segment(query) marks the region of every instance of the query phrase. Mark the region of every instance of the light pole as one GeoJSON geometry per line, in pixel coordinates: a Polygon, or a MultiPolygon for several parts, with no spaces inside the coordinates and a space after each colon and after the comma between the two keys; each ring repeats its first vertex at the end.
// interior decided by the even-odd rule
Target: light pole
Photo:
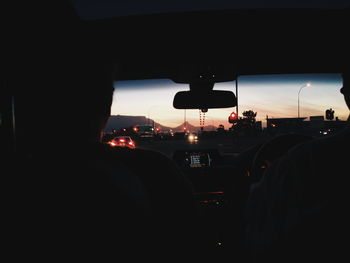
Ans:
{"type": "Polygon", "coordinates": [[[300,118],[300,94],[301,90],[305,87],[310,87],[311,85],[311,83],[305,83],[307,84],[303,84],[300,88],[298,94],[298,118],[300,118]]]}
{"type": "Polygon", "coordinates": [[[184,130],[188,131],[187,130],[187,126],[186,119],[186,109],[184,109],[184,130]]]}
{"type": "MultiPolygon", "coordinates": [[[[159,105],[151,105],[153,106],[149,107],[148,112],[148,116],[147,125],[151,125],[150,124],[151,110],[155,108],[161,106],[159,105]]],[[[154,126],[154,119],[153,121],[153,125],[151,126],[154,126]]]]}

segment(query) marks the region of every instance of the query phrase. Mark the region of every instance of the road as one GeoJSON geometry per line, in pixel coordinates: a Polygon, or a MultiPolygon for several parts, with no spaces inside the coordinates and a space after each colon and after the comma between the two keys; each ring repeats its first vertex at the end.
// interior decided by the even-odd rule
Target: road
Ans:
{"type": "Polygon", "coordinates": [[[170,140],[148,141],[141,141],[137,142],[137,147],[139,148],[156,150],[166,155],[171,159],[173,154],[175,150],[191,149],[216,149],[223,155],[236,155],[245,149],[258,143],[264,140],[260,138],[225,138],[203,138],[194,143],[190,143],[185,140],[170,140]]]}

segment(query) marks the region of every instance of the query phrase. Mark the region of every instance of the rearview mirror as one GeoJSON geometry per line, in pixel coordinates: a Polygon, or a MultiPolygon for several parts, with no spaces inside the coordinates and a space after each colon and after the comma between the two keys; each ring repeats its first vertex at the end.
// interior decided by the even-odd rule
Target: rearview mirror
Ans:
{"type": "Polygon", "coordinates": [[[179,109],[202,109],[221,108],[236,107],[236,97],[234,93],[230,91],[211,90],[203,92],[193,91],[182,91],[177,93],[174,98],[173,103],[174,108],[179,109]]]}

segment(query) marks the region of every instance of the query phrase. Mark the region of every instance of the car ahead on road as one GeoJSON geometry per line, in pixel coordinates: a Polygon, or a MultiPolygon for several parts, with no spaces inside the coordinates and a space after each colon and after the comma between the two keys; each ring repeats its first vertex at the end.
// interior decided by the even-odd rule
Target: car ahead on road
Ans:
{"type": "Polygon", "coordinates": [[[189,133],[187,136],[187,140],[191,143],[195,143],[198,142],[198,134],[196,133],[189,133]]]}
{"type": "Polygon", "coordinates": [[[118,136],[112,139],[112,140],[108,142],[109,145],[113,147],[126,147],[131,149],[135,149],[136,147],[135,143],[130,136],[118,136]]]}

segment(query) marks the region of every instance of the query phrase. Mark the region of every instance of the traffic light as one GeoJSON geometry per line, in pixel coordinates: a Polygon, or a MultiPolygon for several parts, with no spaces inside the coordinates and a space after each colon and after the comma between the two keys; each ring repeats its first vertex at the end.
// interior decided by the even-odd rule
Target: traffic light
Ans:
{"type": "Polygon", "coordinates": [[[234,112],[232,112],[229,117],[228,119],[229,123],[235,123],[238,119],[238,115],[234,112]]]}
{"type": "Polygon", "coordinates": [[[333,120],[334,118],[334,109],[333,111],[331,107],[330,109],[327,109],[325,113],[327,121],[328,120],[333,120]]]}

